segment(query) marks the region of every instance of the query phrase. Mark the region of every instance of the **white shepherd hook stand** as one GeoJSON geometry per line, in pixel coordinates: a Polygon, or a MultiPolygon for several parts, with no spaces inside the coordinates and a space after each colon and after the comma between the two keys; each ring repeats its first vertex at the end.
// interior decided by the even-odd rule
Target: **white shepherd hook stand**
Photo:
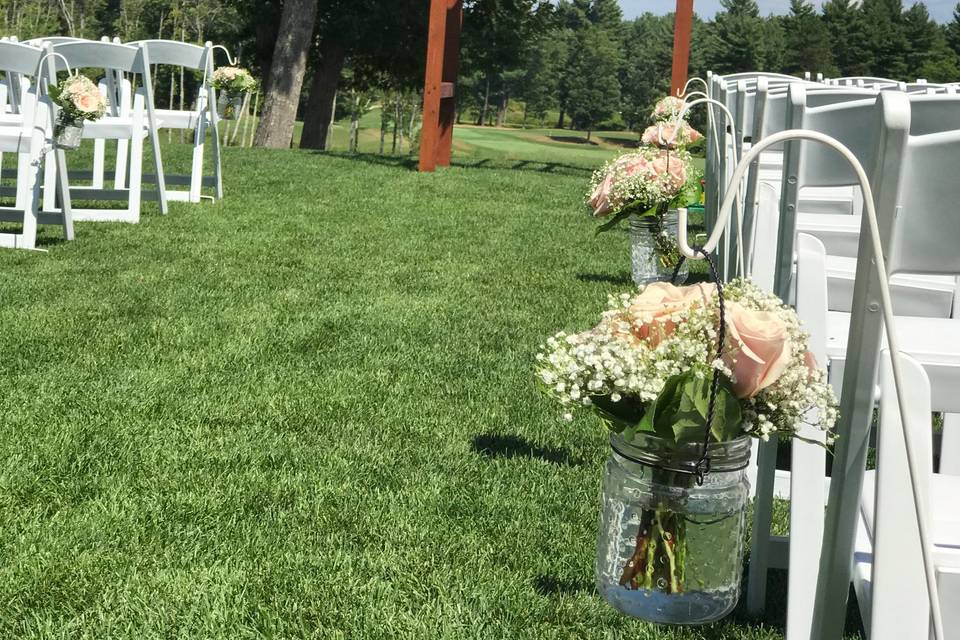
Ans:
{"type": "MultiPolygon", "coordinates": [[[[739,185],[752,162],[767,148],[789,140],[807,140],[821,143],[836,150],[854,169],[863,192],[864,210],[869,226],[869,235],[873,258],[880,285],[879,290],[886,335],[890,352],[892,369],[909,469],[915,514],[919,530],[925,575],[930,603],[931,618],[934,640],[944,640],[944,636],[935,567],[933,560],[930,527],[922,507],[923,502],[919,493],[918,479],[920,472],[907,413],[904,407],[901,368],[885,260],[881,250],[881,242],[872,189],[863,167],[851,151],[835,139],[819,132],[803,130],[786,130],[763,139],[750,149],[737,166],[729,184],[739,185]]],[[[728,189],[719,210],[715,226],[706,243],[699,250],[688,245],[687,230],[687,209],[681,208],[678,212],[678,243],[680,252],[688,259],[699,260],[715,249],[724,230],[738,189],[728,189]]],[[[825,587],[824,568],[821,563],[818,600],[825,587]]],[[[828,519],[837,506],[831,503],[828,507],[828,519]]],[[[842,532],[852,537],[854,531],[842,532]]],[[[849,579],[848,572],[840,572],[849,579]]],[[[850,585],[842,585],[844,591],[850,585]]]]}

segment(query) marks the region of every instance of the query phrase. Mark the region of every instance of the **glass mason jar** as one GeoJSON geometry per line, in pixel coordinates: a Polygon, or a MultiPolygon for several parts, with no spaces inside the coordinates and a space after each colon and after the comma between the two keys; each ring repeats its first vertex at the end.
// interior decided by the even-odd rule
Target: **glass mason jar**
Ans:
{"type": "Polygon", "coordinates": [[[745,509],[750,491],[745,471],[750,459],[751,438],[747,435],[732,441],[709,445],[710,470],[699,487],[694,476],[677,470],[700,459],[702,445],[698,443],[677,446],[649,433],[637,433],[629,443],[617,433],[611,434],[611,453],[606,466],[602,489],[602,508],[594,577],[601,595],[611,606],[630,616],[658,623],[692,625],[713,622],[732,612],[739,598],[745,534],[745,509]]]}
{"type": "Polygon", "coordinates": [[[83,120],[64,120],[58,119],[54,131],[54,142],[57,148],[72,150],[79,148],[82,139],[83,127],[83,120]]]}
{"type": "MultiPolygon", "coordinates": [[[[658,281],[670,281],[680,255],[676,242],[678,222],[677,210],[669,210],[663,216],[662,222],[657,216],[638,217],[632,215],[629,220],[629,230],[631,246],[632,278],[636,286],[643,286],[658,281]]],[[[685,282],[689,272],[687,263],[685,262],[675,283],[679,285],[685,282]]]]}
{"type": "Polygon", "coordinates": [[[224,91],[217,96],[217,108],[220,119],[225,120],[237,120],[242,110],[244,96],[242,94],[234,96],[224,91]]]}

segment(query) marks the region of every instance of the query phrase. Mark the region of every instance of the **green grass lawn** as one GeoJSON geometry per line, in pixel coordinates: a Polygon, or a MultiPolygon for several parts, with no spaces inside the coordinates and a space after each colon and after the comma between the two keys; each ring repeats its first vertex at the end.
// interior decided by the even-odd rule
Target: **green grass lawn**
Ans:
{"type": "MultiPolygon", "coordinates": [[[[629,289],[627,241],[623,234],[596,236],[580,205],[593,158],[556,153],[555,167],[519,164],[508,147],[458,160],[456,167],[427,176],[411,171],[410,161],[372,156],[230,148],[225,152],[226,198],[217,204],[174,204],[165,218],[151,204],[139,225],[78,223],[75,243],[57,242],[55,229],[43,232],[47,253],[0,250],[3,293],[0,377],[4,428],[0,436],[0,638],[613,638],[670,640],[782,638],[783,577],[774,580],[770,611],[764,620],[749,620],[740,611],[723,623],[695,629],[658,628],[623,617],[600,601],[592,577],[601,466],[607,453],[601,425],[583,417],[568,425],[534,386],[533,356],[542,339],[557,330],[587,327],[605,305],[606,294],[629,289]]],[[[173,144],[166,153],[167,166],[188,164],[188,148],[173,144]]],[[[495,135],[481,142],[465,127],[457,140],[479,147],[499,143],[495,135]]]]}

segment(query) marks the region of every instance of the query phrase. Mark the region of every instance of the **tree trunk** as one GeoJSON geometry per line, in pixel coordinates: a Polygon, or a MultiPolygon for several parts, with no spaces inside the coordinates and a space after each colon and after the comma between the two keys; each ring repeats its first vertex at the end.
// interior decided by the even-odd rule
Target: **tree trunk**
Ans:
{"type": "Polygon", "coordinates": [[[326,149],[329,129],[335,109],[335,99],[345,59],[345,48],[341,43],[324,38],[320,48],[320,59],[314,74],[304,118],[304,128],[300,144],[300,148],[326,149]]]}
{"type": "Polygon", "coordinates": [[[398,135],[401,119],[400,108],[401,108],[399,95],[394,95],[394,103],[392,107],[394,111],[392,138],[392,147],[391,154],[396,155],[397,151],[398,135]]]}
{"type": "Polygon", "coordinates": [[[255,139],[255,146],[269,148],[289,148],[292,140],[298,104],[317,11],[317,0],[290,0],[285,3],[281,19],[279,33],[274,50],[262,113],[255,139]]]}
{"type": "Polygon", "coordinates": [[[480,113],[477,124],[480,126],[486,125],[487,116],[489,108],[490,84],[489,78],[487,78],[486,82],[483,106],[480,113]]]}
{"type": "Polygon", "coordinates": [[[565,112],[563,108],[561,107],[558,120],[557,127],[559,129],[564,129],[565,112]]]}
{"type": "Polygon", "coordinates": [[[591,141],[591,135],[592,131],[590,130],[587,131],[587,135],[586,139],[588,143],[589,142],[591,141]]]}
{"type": "Polygon", "coordinates": [[[379,154],[382,155],[385,153],[385,146],[387,133],[389,126],[389,121],[387,107],[386,93],[384,93],[381,102],[381,121],[379,147],[379,154]]]}
{"type": "Polygon", "coordinates": [[[496,126],[499,128],[504,126],[509,102],[509,95],[505,90],[501,96],[501,100],[498,106],[496,121],[496,126]]]}

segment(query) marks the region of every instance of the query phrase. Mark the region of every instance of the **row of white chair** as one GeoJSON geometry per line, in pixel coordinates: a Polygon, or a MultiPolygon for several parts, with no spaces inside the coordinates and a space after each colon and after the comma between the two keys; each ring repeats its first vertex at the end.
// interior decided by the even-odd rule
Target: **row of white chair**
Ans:
{"type": "Polygon", "coordinates": [[[36,148],[19,145],[0,145],[0,151],[17,152],[17,170],[0,175],[17,178],[16,208],[0,209],[0,220],[22,223],[21,233],[0,235],[0,245],[35,248],[37,224],[61,225],[66,239],[73,239],[72,222],[78,220],[138,222],[143,203],[150,198],[157,201],[162,214],[168,211],[168,199],[200,203],[204,186],[213,187],[213,197],[220,198],[223,192],[215,90],[212,86],[214,47],[210,42],[203,46],[164,40],[151,40],[128,43],[61,38],[47,38],[22,42],[6,39],[0,42],[0,70],[5,74],[0,90],[0,132],[8,134],[28,126],[36,129],[36,148]],[[45,86],[55,83],[59,73],[82,71],[95,73],[100,77],[99,88],[109,101],[108,113],[98,121],[84,123],[83,138],[95,141],[93,171],[67,171],[66,155],[51,144],[57,109],[45,95],[45,86]],[[151,73],[154,65],[168,65],[203,73],[196,100],[190,110],[156,109],[151,73]],[[171,175],[164,172],[159,136],[161,127],[194,131],[191,171],[188,175],[171,175]],[[142,166],[144,143],[150,137],[155,172],[144,176],[142,166]],[[105,171],[106,141],[116,141],[117,150],[114,171],[105,171]],[[212,175],[203,175],[207,132],[212,132],[212,175]],[[27,194],[42,192],[34,172],[43,163],[42,198],[37,201],[27,194]],[[104,200],[126,200],[125,208],[96,205],[104,200]],[[71,200],[90,201],[90,208],[74,208],[71,200]],[[90,185],[66,187],[70,181],[89,181],[90,185]],[[156,184],[156,191],[145,192],[143,182],[156,184]],[[187,189],[167,189],[167,181],[187,189]],[[108,188],[105,179],[114,181],[108,188]]]}
{"type": "MultiPolygon", "coordinates": [[[[880,348],[876,309],[863,298],[870,265],[862,233],[853,172],[831,151],[799,140],[758,158],[745,182],[742,244],[727,242],[721,255],[730,274],[742,260],[756,280],[788,300],[796,299],[798,311],[818,343],[821,358],[830,363],[831,379],[843,394],[843,427],[833,467],[832,500],[836,506],[828,524],[824,563],[847,577],[853,546],[851,519],[860,516],[860,543],[865,551],[875,542],[874,553],[859,554],[855,583],[872,637],[886,637],[890,630],[923,629],[890,637],[926,637],[925,589],[917,589],[908,598],[914,613],[888,622],[894,608],[868,605],[901,588],[895,577],[867,587],[896,554],[880,540],[900,540],[905,556],[913,559],[912,581],[917,582],[918,555],[901,507],[909,495],[896,462],[889,462],[874,491],[870,475],[861,499],[862,470],[875,397],[875,373],[880,348]],[[896,513],[893,503],[900,499],[899,521],[885,514],[896,513]],[[874,536],[883,523],[886,538],[874,536]],[[814,212],[803,210],[815,202],[814,212]]],[[[881,84],[880,80],[823,84],[787,77],[759,74],[710,79],[710,93],[732,116],[734,127],[711,127],[708,143],[708,182],[717,186],[708,196],[716,207],[735,159],[752,144],[786,128],[819,131],[839,140],[873,173],[897,313],[911,316],[897,319],[903,349],[915,358],[905,370],[922,373],[913,386],[931,385],[931,392],[911,407],[917,416],[927,411],[925,442],[930,442],[929,410],[960,412],[948,391],[960,381],[960,324],[951,318],[960,271],[946,247],[960,238],[955,216],[948,214],[953,167],[960,161],[960,102],[952,86],[881,84]],[[889,141],[896,130],[902,147],[889,141]]],[[[791,523],[789,542],[769,536],[771,503],[775,490],[775,444],[764,447],[757,472],[757,496],[747,605],[755,612],[763,607],[768,566],[790,567],[787,638],[835,637],[825,632],[844,611],[845,591],[838,593],[837,581],[822,581],[821,608],[814,619],[815,588],[824,526],[822,515],[826,489],[824,449],[794,441],[790,479],[791,523]],[[815,621],[821,634],[811,636],[815,621]]],[[[942,473],[955,464],[955,427],[948,423],[931,505],[944,597],[960,598],[960,565],[950,545],[960,545],[960,518],[948,498],[951,491],[960,490],[960,478],[942,473]]],[[[884,391],[879,442],[891,442],[898,432],[886,424],[899,418],[890,411],[889,391],[884,391]]],[[[881,460],[902,460],[889,445],[881,460]]],[[[959,620],[946,625],[960,635],[959,620]]],[[[737,239],[736,221],[727,238],[737,239]]]]}

